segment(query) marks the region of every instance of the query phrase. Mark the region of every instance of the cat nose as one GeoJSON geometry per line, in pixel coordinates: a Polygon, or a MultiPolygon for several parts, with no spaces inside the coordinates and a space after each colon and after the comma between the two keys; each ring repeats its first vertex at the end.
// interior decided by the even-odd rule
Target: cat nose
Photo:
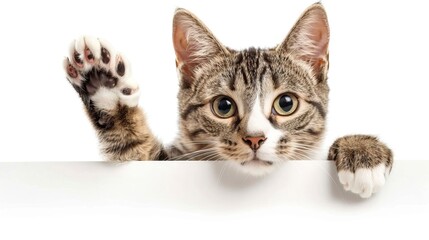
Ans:
{"type": "Polygon", "coordinates": [[[248,137],[244,137],[243,140],[251,149],[255,151],[260,148],[261,145],[265,142],[266,138],[264,137],[252,137],[246,136],[248,137]]]}

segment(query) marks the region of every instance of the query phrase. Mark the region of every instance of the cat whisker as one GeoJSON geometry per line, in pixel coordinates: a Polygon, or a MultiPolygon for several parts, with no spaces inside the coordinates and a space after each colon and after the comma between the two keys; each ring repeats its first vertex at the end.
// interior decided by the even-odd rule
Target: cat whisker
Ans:
{"type": "Polygon", "coordinates": [[[311,158],[307,155],[302,153],[296,152],[292,155],[294,155],[298,157],[297,160],[307,160],[311,158]]]}
{"type": "Polygon", "coordinates": [[[310,155],[309,154],[313,153],[313,154],[318,153],[310,150],[311,149],[306,149],[296,148],[295,149],[294,148],[295,152],[299,152],[303,154],[309,158],[307,159],[311,159],[310,155]]]}
{"type": "Polygon", "coordinates": [[[204,156],[206,157],[200,160],[208,160],[210,161],[219,160],[220,156],[218,153],[214,153],[210,154],[206,156],[204,156]]]}
{"type": "MultiPolygon", "coordinates": [[[[332,175],[330,175],[332,174],[322,167],[316,164],[317,167],[322,170],[322,172],[326,174],[329,178],[331,182],[332,182],[337,186],[339,185],[332,175]]],[[[301,158],[308,158],[308,156],[304,154],[297,152],[295,152],[295,155],[301,158]]]]}
{"type": "Polygon", "coordinates": [[[310,149],[305,149],[298,147],[294,148],[295,151],[299,151],[304,153],[309,154],[315,155],[319,153],[319,151],[317,151],[310,149]]]}
{"type": "Polygon", "coordinates": [[[193,141],[186,140],[182,140],[181,143],[199,144],[216,144],[217,142],[218,141],[210,140],[191,140],[193,141]]]}
{"type": "Polygon", "coordinates": [[[228,164],[225,162],[222,164],[222,167],[219,174],[218,178],[218,182],[221,182],[221,180],[225,171],[225,169],[228,164]]]}
{"type": "Polygon", "coordinates": [[[193,152],[195,153],[191,154],[189,158],[192,160],[211,160],[209,159],[205,159],[209,156],[214,155],[218,155],[218,154],[217,150],[212,149],[208,149],[204,151],[193,152]]]}
{"type": "Polygon", "coordinates": [[[322,172],[326,174],[329,178],[332,183],[334,183],[334,185],[339,186],[339,185],[337,181],[336,182],[334,178],[329,171],[328,171],[322,167],[316,164],[317,167],[322,170],[322,172]]]}
{"type": "Polygon", "coordinates": [[[316,152],[316,153],[321,151],[322,149],[320,147],[316,146],[311,146],[303,144],[302,144],[297,143],[293,145],[297,148],[299,148],[304,150],[313,151],[311,152],[316,152]]]}
{"type": "Polygon", "coordinates": [[[202,149],[195,151],[191,152],[176,156],[170,160],[182,160],[187,158],[191,159],[213,153],[217,153],[217,149],[213,147],[212,148],[208,148],[202,149]]]}

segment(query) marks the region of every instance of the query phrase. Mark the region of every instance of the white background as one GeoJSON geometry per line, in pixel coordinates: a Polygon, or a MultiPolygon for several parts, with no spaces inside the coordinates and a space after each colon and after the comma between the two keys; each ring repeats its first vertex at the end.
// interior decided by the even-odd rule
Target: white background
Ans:
{"type": "MultiPolygon", "coordinates": [[[[329,117],[326,147],[337,137],[351,133],[376,134],[392,148],[399,163],[385,189],[377,196],[368,201],[344,201],[327,197],[322,189],[330,189],[322,179],[328,179],[325,168],[307,166],[287,167],[254,185],[229,188],[215,182],[206,165],[198,166],[189,163],[189,172],[184,165],[165,164],[162,168],[142,167],[141,163],[132,163],[123,168],[87,163],[81,165],[16,165],[1,173],[0,216],[2,239],[40,239],[93,239],[110,238],[137,239],[186,236],[196,239],[299,238],[305,236],[350,239],[390,236],[399,238],[424,236],[428,210],[427,165],[409,160],[427,160],[427,139],[429,132],[427,110],[427,92],[429,44],[428,29],[429,17],[425,1],[324,1],[331,27],[329,83],[331,88],[329,117]],[[141,191],[154,194],[147,197],[164,199],[171,204],[176,199],[181,207],[159,204],[154,208],[142,198],[132,199],[141,191]],[[224,204],[231,200],[243,210],[226,213],[230,208],[216,208],[215,202],[220,198],[224,204]],[[184,209],[183,205],[196,202],[193,197],[204,200],[209,211],[199,211],[191,205],[184,209]],[[142,184],[146,180],[139,174],[152,171],[149,184],[142,184]],[[201,184],[194,184],[193,180],[211,184],[206,188],[201,184]],[[156,171],[161,171],[165,178],[156,179],[156,171]],[[212,189],[220,195],[208,195],[212,189]],[[281,203],[278,198],[294,201],[281,203]],[[158,180],[164,188],[158,191],[158,180]],[[285,181],[285,189],[281,188],[281,181],[285,181]],[[187,184],[182,190],[179,183],[187,184]]],[[[302,11],[314,1],[179,1],[62,1],[27,1],[0,2],[0,133],[1,147],[0,162],[30,161],[100,161],[95,133],[85,115],[80,99],[64,77],[62,63],[72,39],[85,33],[107,39],[131,60],[135,79],[140,83],[142,94],[140,104],[145,110],[153,131],[165,142],[171,141],[176,134],[177,83],[171,37],[171,21],[175,7],[187,8],[199,16],[224,44],[233,48],[270,47],[282,42],[302,11]]]]}
{"type": "MultiPolygon", "coordinates": [[[[214,33],[221,42],[233,48],[242,49],[250,46],[271,47],[281,42],[300,15],[313,1],[188,1],[184,0],[143,2],[137,1],[42,1],[17,1],[0,3],[0,17],[1,29],[0,46],[1,92],[0,97],[1,115],[0,119],[1,161],[87,161],[100,160],[96,136],[84,112],[80,99],[65,78],[61,62],[68,53],[69,43],[78,36],[88,34],[106,39],[129,58],[132,64],[134,77],[140,84],[142,91],[140,104],[145,110],[153,131],[166,143],[175,137],[177,127],[176,106],[177,82],[171,36],[173,13],[176,7],[184,7],[194,12],[214,33]]],[[[429,133],[427,109],[427,94],[429,43],[427,25],[429,18],[423,1],[324,1],[331,28],[329,84],[331,88],[326,150],[337,137],[351,133],[376,134],[394,150],[396,160],[419,160],[427,158],[426,150],[429,133]]]]}
{"type": "Polygon", "coordinates": [[[398,161],[386,185],[381,191],[369,199],[364,199],[343,190],[338,181],[334,164],[328,161],[290,161],[265,178],[254,178],[237,173],[235,169],[227,167],[226,162],[185,162],[136,161],[123,164],[98,162],[64,162],[0,163],[0,239],[142,239],[342,239],[428,239],[427,218],[429,211],[429,176],[427,172],[429,161],[398,161]]]}

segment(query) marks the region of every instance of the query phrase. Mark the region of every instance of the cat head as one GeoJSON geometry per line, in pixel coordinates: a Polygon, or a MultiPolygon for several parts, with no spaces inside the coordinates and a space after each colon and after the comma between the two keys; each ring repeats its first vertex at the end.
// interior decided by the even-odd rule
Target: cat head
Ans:
{"type": "Polygon", "coordinates": [[[176,57],[176,62],[180,83],[179,99],[180,143],[178,147],[182,152],[190,153],[182,156],[189,159],[210,160],[227,159],[243,171],[256,175],[261,175],[270,171],[279,163],[291,159],[304,159],[311,158],[321,141],[324,132],[329,90],[327,83],[329,28],[326,14],[322,5],[317,3],[309,7],[299,19],[284,41],[275,48],[265,49],[251,48],[239,51],[230,49],[221,44],[210,31],[198,18],[188,11],[183,9],[176,10],[173,22],[173,40],[176,57]]]}

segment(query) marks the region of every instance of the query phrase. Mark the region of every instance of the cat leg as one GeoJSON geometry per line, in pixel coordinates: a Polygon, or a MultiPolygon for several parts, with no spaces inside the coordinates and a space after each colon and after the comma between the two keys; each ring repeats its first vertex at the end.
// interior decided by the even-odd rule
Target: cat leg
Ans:
{"type": "Polygon", "coordinates": [[[129,65],[124,57],[119,54],[106,43],[96,38],[82,37],[74,41],[70,48],[70,56],[64,60],[64,68],[69,81],[80,96],[85,106],[88,115],[97,132],[101,146],[101,151],[108,160],[142,160],[166,158],[166,157],[161,145],[151,132],[145,120],[145,116],[140,108],[138,108],[139,94],[139,86],[131,80],[129,65]]]}
{"type": "Polygon", "coordinates": [[[339,179],[340,181],[346,191],[351,191],[356,194],[358,194],[363,198],[367,198],[380,189],[385,183],[387,177],[390,173],[393,163],[393,158],[392,151],[375,137],[363,135],[353,135],[340,138],[335,141],[329,151],[328,160],[335,160],[339,179]]]}

